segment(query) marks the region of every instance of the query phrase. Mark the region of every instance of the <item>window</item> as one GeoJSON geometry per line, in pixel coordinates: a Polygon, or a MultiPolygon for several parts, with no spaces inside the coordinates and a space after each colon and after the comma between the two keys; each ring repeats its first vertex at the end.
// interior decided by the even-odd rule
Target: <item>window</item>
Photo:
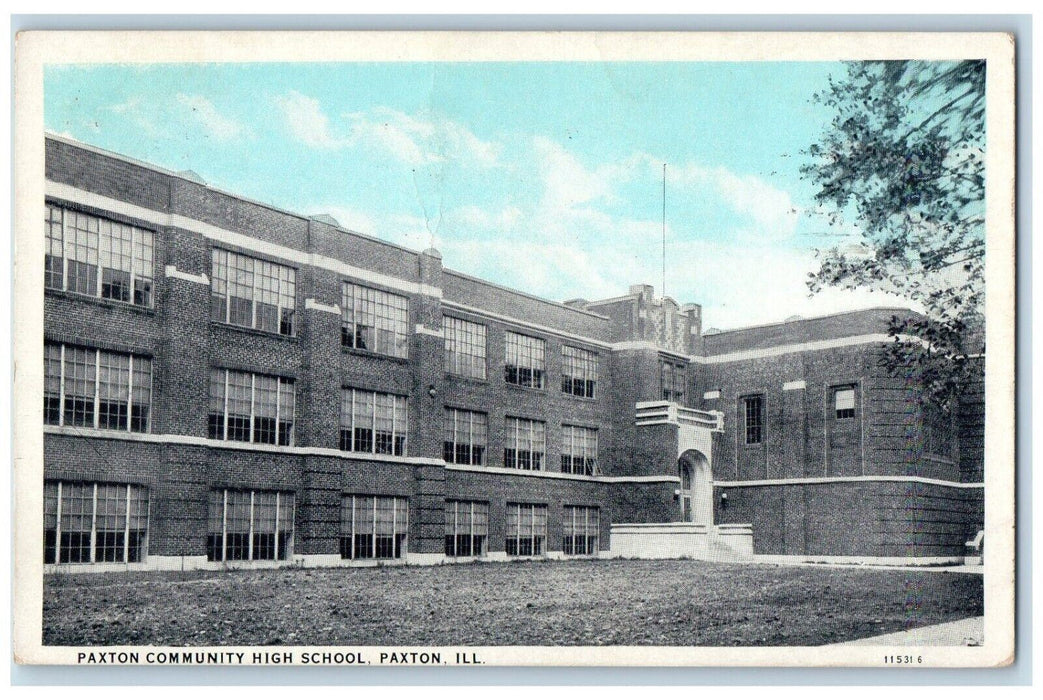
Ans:
{"type": "Polygon", "coordinates": [[[341,503],[341,525],[340,548],[341,557],[347,559],[400,559],[406,550],[408,530],[408,499],[397,497],[355,495],[343,495],[341,503]]]}
{"type": "Polygon", "coordinates": [[[215,368],[210,373],[208,424],[208,434],[211,439],[269,444],[287,446],[293,444],[295,401],[294,379],[215,368]]]}
{"type": "Polygon", "coordinates": [[[447,408],[445,414],[443,457],[446,462],[454,464],[471,465],[484,465],[488,434],[488,414],[459,409],[447,408]]]}
{"type": "Polygon", "coordinates": [[[212,274],[211,278],[212,320],[220,322],[290,336],[295,334],[296,272],[293,268],[240,254],[215,248],[212,252],[212,274]]]}
{"type": "Polygon", "coordinates": [[[45,345],[44,372],[44,420],[46,424],[76,426],[147,433],[149,427],[151,388],[151,360],[141,356],[59,344],[45,345]]]}
{"type": "Polygon", "coordinates": [[[342,328],[341,337],[343,346],[401,358],[408,357],[409,342],[408,319],[408,301],[406,297],[350,283],[342,283],[342,328]]]}
{"type": "Polygon", "coordinates": [[[540,389],[544,387],[546,340],[506,331],[506,342],[505,382],[512,384],[540,389]]]}
{"type": "Polygon", "coordinates": [[[138,485],[57,481],[44,481],[44,563],[141,563],[147,549],[146,544],[148,524],[148,490],[138,485]]]}
{"type": "Polygon", "coordinates": [[[445,350],[444,367],[445,373],[486,380],[486,329],[485,325],[451,317],[443,316],[443,327],[445,350]]]}
{"type": "Polygon", "coordinates": [[[406,454],[406,443],[408,424],[407,397],[356,389],[344,388],[342,394],[340,421],[340,449],[344,451],[402,456],[406,454]]]}
{"type": "Polygon", "coordinates": [[[574,506],[564,506],[562,530],[563,534],[562,550],[565,555],[596,555],[599,551],[599,511],[598,507],[574,506]]]}
{"type": "Polygon", "coordinates": [[[662,400],[684,405],[685,399],[686,371],[685,365],[661,360],[661,376],[662,400]]]}
{"type": "Polygon", "coordinates": [[[745,444],[749,445],[762,443],[763,439],[763,421],[764,411],[763,396],[751,396],[742,398],[741,401],[743,407],[744,427],[745,444]]]}
{"type": "Polygon", "coordinates": [[[48,204],[45,222],[45,284],[47,288],[63,290],[147,307],[152,306],[154,238],[153,232],[126,224],[48,204]]]}
{"type": "Polygon", "coordinates": [[[446,504],[445,517],[446,526],[445,533],[445,555],[452,557],[472,556],[477,557],[485,555],[488,536],[489,508],[487,503],[480,502],[448,500],[446,504]]]}
{"type": "Polygon", "coordinates": [[[208,514],[208,530],[207,557],[209,561],[233,561],[284,560],[289,558],[292,548],[294,513],[294,494],[290,492],[220,489],[210,491],[208,514]]]}
{"type": "Polygon", "coordinates": [[[855,389],[851,387],[834,389],[834,397],[835,419],[846,419],[855,417],[855,389]]]}
{"type": "Polygon", "coordinates": [[[543,422],[519,418],[507,417],[506,422],[504,457],[504,467],[509,468],[539,471],[544,468],[545,448],[545,426],[543,422]]]}
{"type": "Polygon", "coordinates": [[[507,556],[534,556],[544,554],[545,548],[547,524],[547,509],[546,505],[507,503],[506,514],[506,538],[505,545],[507,556]]]}
{"type": "Polygon", "coordinates": [[[563,425],[563,444],[561,458],[561,471],[565,473],[591,475],[597,473],[597,429],[567,425],[563,425]]]}
{"type": "Polygon", "coordinates": [[[594,398],[597,379],[597,371],[598,367],[597,354],[591,351],[564,345],[562,345],[562,392],[588,398],[594,398]]]}

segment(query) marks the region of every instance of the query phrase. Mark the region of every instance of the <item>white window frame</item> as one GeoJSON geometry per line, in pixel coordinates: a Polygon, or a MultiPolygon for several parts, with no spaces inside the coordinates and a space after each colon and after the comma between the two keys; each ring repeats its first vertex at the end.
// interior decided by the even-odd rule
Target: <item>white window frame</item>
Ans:
{"type": "MultiPolygon", "coordinates": [[[[600,550],[600,508],[596,506],[564,505],[562,524],[562,550],[564,556],[575,557],[597,557],[600,550]],[[582,535],[586,538],[590,536],[592,525],[594,541],[593,551],[577,553],[575,549],[575,538],[581,531],[577,528],[582,528],[582,535]],[[573,539],[571,553],[565,545],[565,538],[571,535],[573,539]],[[579,517],[582,513],[583,518],[580,524],[579,517]]],[[[583,547],[587,549],[588,543],[585,538],[583,547]]]]}
{"type": "Polygon", "coordinates": [[[215,256],[225,254],[224,281],[224,318],[216,321],[238,328],[244,328],[283,337],[296,337],[298,332],[298,322],[296,302],[297,293],[296,268],[261,258],[215,246],[211,253],[211,305],[215,296],[215,287],[220,279],[217,273],[217,263],[215,256]],[[230,276],[232,255],[252,262],[251,300],[251,322],[249,326],[231,321],[231,285],[230,276]],[[262,288],[257,281],[265,276],[258,270],[265,264],[271,265],[276,286],[274,292],[276,300],[276,331],[259,328],[258,309],[262,288]],[[290,333],[281,333],[283,313],[284,309],[292,312],[292,327],[290,333]],[[294,288],[292,294],[282,290],[284,272],[288,274],[285,282],[294,288]],[[292,303],[283,304],[285,295],[292,303]]]}
{"type": "Polygon", "coordinates": [[[562,456],[570,456],[571,471],[567,472],[562,468],[563,473],[590,475],[595,475],[599,473],[598,447],[598,428],[566,424],[562,426],[563,432],[562,456]],[[583,459],[583,469],[579,471],[576,470],[576,459],[583,459]],[[592,448],[589,452],[586,448],[588,443],[582,438],[592,438],[592,448]],[[589,474],[586,470],[586,459],[592,460],[591,470],[589,474]]]}
{"type": "Polygon", "coordinates": [[[546,556],[548,544],[548,508],[546,504],[523,503],[517,502],[507,502],[505,516],[505,552],[507,549],[506,542],[512,538],[516,539],[516,552],[521,549],[520,544],[523,537],[532,538],[533,552],[529,554],[507,553],[509,557],[531,557],[546,556]],[[522,511],[531,512],[531,527],[527,533],[522,532],[522,511]],[[517,529],[512,533],[508,526],[509,513],[513,510],[516,514],[517,529]],[[536,513],[542,513],[542,530],[537,530],[536,521],[536,513]],[[535,552],[537,537],[541,537],[539,552],[535,552]]]}
{"type": "Polygon", "coordinates": [[[547,452],[546,445],[546,423],[542,421],[512,416],[507,416],[505,420],[505,435],[504,450],[510,449],[510,439],[513,427],[514,465],[507,464],[506,453],[504,457],[504,467],[524,471],[543,471],[547,470],[546,457],[547,452]],[[527,426],[527,443],[530,454],[530,466],[532,462],[532,455],[540,455],[539,466],[526,469],[520,465],[521,438],[523,430],[523,424],[527,426]],[[537,426],[540,426],[540,438],[538,443],[535,436],[537,426]],[[531,449],[538,446],[540,450],[531,449]]]}
{"type": "Polygon", "coordinates": [[[547,380],[546,339],[507,330],[505,334],[505,352],[504,381],[509,385],[541,390],[545,389],[547,380]],[[523,383],[520,379],[522,369],[529,371],[529,381],[523,383]],[[517,381],[509,381],[509,367],[514,367],[517,381]],[[531,360],[531,364],[521,364],[526,360],[531,360]],[[540,380],[536,380],[538,371],[540,380]],[[512,359],[512,349],[515,355],[512,359]]]}
{"type": "Polygon", "coordinates": [[[444,370],[447,374],[481,380],[487,380],[487,365],[488,339],[487,328],[485,324],[449,316],[443,316],[444,354],[444,370]],[[471,358],[469,371],[464,371],[462,357],[471,358]],[[463,351],[480,348],[480,354],[463,351]]]}
{"type": "Polygon", "coordinates": [[[465,463],[470,466],[486,466],[488,461],[488,447],[489,421],[487,413],[451,407],[445,407],[445,424],[443,432],[443,445],[447,436],[448,421],[452,420],[452,459],[446,461],[452,464],[464,464],[455,460],[457,445],[466,444],[470,447],[471,461],[465,463]],[[480,427],[478,417],[484,417],[485,439],[481,442],[476,442],[476,429],[480,427]],[[476,445],[482,447],[480,462],[474,462],[474,449],[476,445]]]}
{"type": "MultiPolygon", "coordinates": [[[[224,563],[228,561],[287,561],[292,558],[295,538],[295,523],[296,501],[295,494],[289,491],[221,488],[213,490],[222,492],[222,524],[220,554],[221,558],[208,561],[224,563]],[[227,559],[228,515],[228,495],[231,491],[250,494],[249,526],[248,531],[247,559],[227,559]],[[254,514],[255,496],[259,493],[274,493],[276,497],[275,510],[275,558],[259,560],[254,558],[255,513],[254,514]],[[284,557],[279,558],[279,547],[281,503],[280,498],[291,497],[290,534],[287,541],[284,557]]],[[[208,512],[208,538],[217,533],[210,533],[208,512]]]]}
{"type": "Polygon", "coordinates": [[[62,507],[63,485],[74,483],[69,480],[46,480],[57,484],[55,524],[54,562],[45,566],[61,565],[128,564],[138,564],[146,562],[148,555],[148,541],[151,523],[150,518],[151,506],[149,489],[138,484],[110,482],[76,482],[89,484],[92,488],[92,504],[89,562],[61,562],[62,544],[62,507]],[[127,491],[123,523],[124,531],[123,556],[120,562],[97,562],[97,523],[98,485],[124,487],[127,491]],[[131,496],[136,489],[144,492],[145,512],[145,534],[138,546],[140,557],[136,562],[129,561],[130,543],[130,504],[136,500],[131,496]]]}
{"type": "MultiPolygon", "coordinates": [[[[341,404],[341,412],[338,432],[345,430],[350,430],[350,449],[340,451],[358,454],[389,454],[376,451],[377,442],[376,438],[377,414],[377,396],[391,397],[392,401],[392,452],[389,456],[408,456],[409,441],[408,437],[409,427],[409,403],[408,396],[349,387],[342,387],[341,404]],[[355,405],[359,394],[366,394],[370,396],[372,406],[371,421],[372,437],[369,451],[355,450],[355,405]],[[394,455],[395,441],[398,435],[402,435],[402,455],[394,455]],[[349,403],[345,402],[346,392],[351,392],[351,399],[349,403]],[[401,400],[402,411],[403,415],[399,416],[399,400],[401,400]],[[348,425],[345,424],[345,409],[347,409],[348,425]]],[[[338,445],[342,444],[338,433],[338,445]]]]}
{"type": "Polygon", "coordinates": [[[408,498],[400,496],[389,496],[365,494],[342,494],[341,505],[341,524],[340,537],[344,537],[344,499],[351,499],[350,556],[345,557],[342,549],[341,558],[353,561],[372,561],[405,559],[408,553],[409,537],[409,503],[408,498]],[[392,503],[392,557],[377,557],[377,507],[379,499],[390,499],[392,503]],[[365,515],[358,506],[358,499],[369,499],[373,502],[370,515],[372,529],[370,533],[373,556],[369,557],[357,556],[355,538],[358,533],[357,528],[360,514],[365,515]],[[397,543],[397,539],[400,534],[404,536],[398,557],[393,556],[397,543]],[[406,515],[404,522],[399,522],[398,513],[400,503],[406,515]]]}
{"type": "Polygon", "coordinates": [[[453,542],[453,553],[446,552],[446,557],[457,558],[481,558],[486,556],[488,552],[489,530],[489,502],[480,501],[451,499],[446,501],[447,522],[446,537],[451,537],[453,542]],[[460,555],[457,551],[456,539],[461,536],[470,536],[470,548],[471,554],[460,555]],[[476,515],[479,508],[484,508],[485,519],[484,532],[476,532],[476,515]],[[480,551],[475,553],[475,537],[482,537],[480,551]],[[466,522],[461,522],[462,513],[466,522]]]}
{"type": "Polygon", "coordinates": [[[409,297],[352,282],[342,281],[342,347],[396,358],[409,359],[409,297]],[[372,295],[373,308],[372,313],[373,322],[372,331],[374,348],[358,348],[356,339],[359,325],[359,318],[362,313],[362,305],[366,300],[365,295],[372,295]],[[391,334],[390,352],[379,351],[378,333],[391,334]],[[380,315],[380,310],[385,308],[404,312],[405,319],[397,318],[392,315],[380,315]],[[344,332],[350,326],[351,343],[346,345],[344,332]],[[351,307],[351,324],[347,320],[349,300],[351,307]],[[379,326],[382,320],[387,327],[379,326]],[[399,340],[403,342],[400,350],[399,340]]]}
{"type": "MultiPolygon", "coordinates": [[[[296,383],[294,379],[275,375],[268,375],[224,368],[214,368],[223,373],[224,378],[222,423],[222,433],[220,437],[210,438],[228,442],[241,442],[255,444],[266,444],[285,447],[294,445],[296,436],[296,383]],[[250,377],[250,408],[249,441],[233,440],[228,437],[229,409],[229,395],[230,377],[232,372],[250,377]],[[257,376],[277,380],[275,428],[275,442],[271,443],[255,441],[256,381],[257,376]],[[282,400],[284,393],[284,387],[288,387],[287,391],[293,398],[293,414],[290,421],[289,439],[287,445],[281,445],[279,441],[279,427],[282,420],[282,400]]],[[[208,423],[210,409],[208,405],[208,423]]]]}
{"type": "Polygon", "coordinates": [[[562,392],[573,396],[592,399],[597,398],[597,391],[599,368],[599,357],[597,352],[578,347],[562,344],[562,392]],[[586,382],[591,381],[591,392],[589,396],[585,393],[577,393],[574,388],[576,379],[583,381],[586,389],[586,382]],[[571,387],[566,390],[564,385],[567,378],[571,387]]]}
{"type": "Polygon", "coordinates": [[[79,346],[69,346],[63,343],[46,343],[46,345],[60,348],[59,401],[59,423],[46,423],[47,425],[65,426],[66,372],[66,347],[75,347],[88,353],[88,363],[90,354],[94,354],[94,387],[92,408],[93,416],[91,429],[121,432],[150,433],[152,422],[153,375],[152,370],[153,359],[147,356],[79,346]],[[100,356],[102,352],[129,358],[128,371],[127,428],[100,427],[100,389],[101,385],[100,356]],[[148,413],[144,430],[132,430],[133,422],[135,357],[140,362],[148,361],[149,365],[149,388],[148,413]]]}
{"type": "MultiPolygon", "coordinates": [[[[146,308],[154,308],[155,298],[155,268],[156,232],[109,218],[71,209],[57,204],[48,203],[45,205],[61,212],[62,287],[47,287],[47,289],[59,289],[64,292],[100,299],[110,302],[146,308]],[[68,269],[70,258],[69,254],[68,215],[70,213],[127,228],[131,230],[130,265],[130,297],[128,301],[102,296],[103,267],[101,263],[102,239],[103,234],[99,224],[97,253],[98,260],[95,273],[96,293],[90,294],[68,289],[69,278],[68,269]],[[152,236],[152,241],[149,247],[152,259],[147,262],[153,275],[147,276],[135,272],[135,249],[140,242],[144,251],[143,233],[152,236]],[[147,280],[150,285],[148,304],[138,304],[134,301],[139,279],[143,281],[147,280]]],[[[49,236],[49,231],[45,231],[45,241],[49,236]]],[[[45,224],[51,223],[45,219],[45,224]]]]}

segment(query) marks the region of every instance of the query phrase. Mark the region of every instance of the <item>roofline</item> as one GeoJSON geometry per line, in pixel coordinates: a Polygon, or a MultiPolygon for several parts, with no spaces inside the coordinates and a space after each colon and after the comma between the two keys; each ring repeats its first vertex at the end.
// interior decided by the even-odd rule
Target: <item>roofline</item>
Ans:
{"type": "Polygon", "coordinates": [[[638,298],[641,295],[634,293],[599,300],[589,301],[585,304],[588,306],[600,306],[638,298]]]}
{"type": "Polygon", "coordinates": [[[541,297],[468,274],[459,271],[443,267],[443,274],[448,274],[491,286],[498,289],[530,299],[541,302],[573,312],[584,314],[602,320],[611,320],[609,317],[583,309],[567,305],[561,302],[541,297]]]}
{"type": "MultiPolygon", "coordinates": [[[[118,160],[203,187],[209,190],[277,212],[307,221],[316,221],[313,217],[249,198],[205,183],[201,183],[183,174],[155,164],[144,161],[80,141],[71,137],[59,135],[45,130],[44,134],[45,138],[60,142],[118,160]]],[[[495,287],[514,294],[603,320],[611,320],[606,316],[504,286],[497,283],[443,267],[443,272],[452,274],[495,287]]],[[[377,237],[349,229],[339,225],[335,226],[321,221],[316,222],[348,234],[353,235],[419,256],[421,252],[377,237]]]]}
{"type": "Polygon", "coordinates": [[[316,220],[313,215],[303,214],[214,186],[206,182],[200,182],[179,172],[77,140],[73,138],[44,131],[45,138],[60,142],[118,160],[196,185],[217,193],[305,221],[314,221],[342,232],[395,248],[401,251],[419,255],[420,251],[368,234],[349,229],[339,224],[334,226],[326,222],[316,220]]]}
{"type": "Polygon", "coordinates": [[[810,321],[852,314],[863,313],[869,311],[901,311],[919,313],[910,308],[894,306],[871,306],[863,308],[804,317],[797,319],[772,322],[724,329],[711,333],[702,332],[704,336],[711,337],[724,334],[774,326],[793,325],[806,321],[810,321]]]}

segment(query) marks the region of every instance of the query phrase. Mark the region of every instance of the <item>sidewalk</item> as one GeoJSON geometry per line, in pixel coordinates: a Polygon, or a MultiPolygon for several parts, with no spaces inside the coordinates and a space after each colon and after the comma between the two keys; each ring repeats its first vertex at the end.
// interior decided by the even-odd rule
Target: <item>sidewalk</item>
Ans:
{"type": "Polygon", "coordinates": [[[942,624],[927,626],[910,630],[866,638],[827,646],[835,647],[856,646],[979,646],[983,644],[984,634],[984,617],[975,617],[942,624]]]}
{"type": "Polygon", "coordinates": [[[932,566],[921,565],[882,564],[868,563],[844,563],[805,561],[782,561],[760,560],[755,558],[752,563],[759,564],[769,564],[779,566],[792,566],[826,568],[848,568],[870,570],[888,570],[934,572],[974,574],[982,575],[984,571],[984,565],[953,564],[932,566]]]}

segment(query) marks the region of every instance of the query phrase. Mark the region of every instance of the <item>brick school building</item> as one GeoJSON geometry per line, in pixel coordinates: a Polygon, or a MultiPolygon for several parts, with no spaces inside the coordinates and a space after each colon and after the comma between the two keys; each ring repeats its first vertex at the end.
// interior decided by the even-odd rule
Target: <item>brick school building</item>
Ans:
{"type": "Polygon", "coordinates": [[[656,297],[651,286],[638,285],[615,299],[558,303],[456,272],[435,249],[416,252],[345,229],[329,216],[301,216],[209,187],[191,172],[176,173],[56,136],[46,137],[44,385],[44,562],[47,570],[176,569],[296,565],[430,564],[481,559],[635,556],[937,562],[962,559],[965,542],[982,527],[983,403],[980,385],[971,388],[960,409],[946,416],[921,407],[917,388],[878,366],[889,319],[903,309],[873,309],[718,332],[704,331],[700,306],[656,297]]]}

